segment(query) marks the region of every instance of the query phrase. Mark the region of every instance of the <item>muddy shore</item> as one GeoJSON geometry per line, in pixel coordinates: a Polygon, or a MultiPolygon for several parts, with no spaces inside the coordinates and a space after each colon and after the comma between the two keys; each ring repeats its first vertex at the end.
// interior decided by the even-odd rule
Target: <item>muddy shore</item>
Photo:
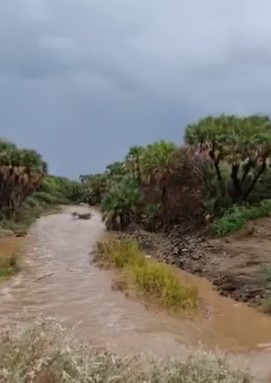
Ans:
{"type": "Polygon", "coordinates": [[[221,295],[230,297],[237,301],[244,302],[252,306],[262,309],[262,305],[271,297],[271,263],[270,255],[271,243],[271,219],[267,218],[248,223],[246,227],[236,234],[221,239],[212,239],[197,235],[185,234],[179,226],[167,234],[162,234],[150,233],[142,230],[137,227],[130,227],[126,233],[119,234],[120,237],[129,237],[137,239],[146,253],[195,275],[207,278],[212,283],[216,286],[221,295]]]}

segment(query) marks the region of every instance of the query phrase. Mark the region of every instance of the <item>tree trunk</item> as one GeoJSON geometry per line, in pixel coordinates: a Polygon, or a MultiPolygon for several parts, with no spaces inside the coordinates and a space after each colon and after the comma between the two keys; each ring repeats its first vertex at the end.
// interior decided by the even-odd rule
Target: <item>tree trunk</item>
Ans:
{"type": "Polygon", "coordinates": [[[136,171],[135,173],[135,167],[133,162],[131,167],[132,173],[132,178],[135,179],[136,179],[136,174],[135,176],[136,171]]]}
{"type": "Polygon", "coordinates": [[[241,179],[242,184],[246,179],[247,175],[248,175],[250,170],[251,170],[252,165],[252,161],[250,161],[245,165],[244,170],[244,172],[241,179]]]}
{"type": "Polygon", "coordinates": [[[219,161],[215,161],[214,164],[214,165],[216,172],[219,185],[222,198],[223,197],[225,197],[225,186],[223,178],[221,174],[221,172],[219,166],[219,161]]]}
{"type": "Polygon", "coordinates": [[[233,186],[233,200],[234,202],[238,202],[240,200],[242,191],[241,184],[241,183],[238,177],[238,173],[239,171],[240,165],[232,165],[231,177],[233,186]]]}
{"type": "Polygon", "coordinates": [[[142,179],[141,175],[140,160],[138,155],[137,154],[136,161],[137,175],[137,179],[140,184],[142,179]]]}
{"type": "Polygon", "coordinates": [[[259,171],[252,181],[245,193],[244,192],[243,199],[244,201],[247,200],[248,196],[250,195],[254,188],[257,182],[266,169],[266,162],[264,162],[261,167],[259,171]]]}
{"type": "Polygon", "coordinates": [[[167,191],[166,185],[163,181],[162,186],[162,199],[161,197],[162,201],[162,223],[163,225],[167,223],[167,216],[166,207],[167,191]]]}
{"type": "Polygon", "coordinates": [[[217,158],[215,158],[215,144],[213,144],[213,146],[211,150],[209,151],[209,155],[213,162],[215,169],[219,185],[222,198],[223,197],[225,197],[225,187],[224,182],[219,166],[220,160],[217,158]]]}

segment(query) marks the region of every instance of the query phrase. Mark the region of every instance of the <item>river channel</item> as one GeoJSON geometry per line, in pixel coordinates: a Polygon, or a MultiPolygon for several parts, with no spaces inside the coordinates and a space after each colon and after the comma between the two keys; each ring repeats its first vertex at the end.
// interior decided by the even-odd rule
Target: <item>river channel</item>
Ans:
{"type": "MultiPolygon", "coordinates": [[[[180,272],[182,277],[198,287],[201,299],[201,310],[191,317],[176,318],[164,312],[147,308],[141,303],[126,297],[120,292],[111,289],[113,275],[109,272],[100,270],[92,264],[90,252],[95,248],[95,243],[105,235],[105,229],[98,211],[94,211],[92,220],[72,220],[71,211],[75,209],[70,207],[57,214],[41,217],[31,229],[26,239],[22,271],[14,278],[0,286],[0,324],[2,328],[7,325],[34,319],[38,316],[53,316],[69,327],[76,326],[75,332],[78,337],[99,347],[104,347],[117,353],[136,352],[149,352],[159,356],[178,354],[185,355],[195,348],[202,347],[209,350],[221,349],[226,352],[238,365],[251,368],[254,372],[263,374],[271,372],[271,317],[262,314],[244,305],[222,297],[215,290],[208,281],[180,272]]],[[[75,208],[84,211],[84,207],[75,208]]]]}

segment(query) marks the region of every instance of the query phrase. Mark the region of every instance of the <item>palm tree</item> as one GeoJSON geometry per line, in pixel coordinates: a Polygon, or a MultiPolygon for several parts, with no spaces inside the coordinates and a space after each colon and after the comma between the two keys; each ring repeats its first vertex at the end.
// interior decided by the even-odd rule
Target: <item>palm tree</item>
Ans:
{"type": "Polygon", "coordinates": [[[107,228],[111,230],[122,230],[130,223],[131,223],[136,216],[137,208],[141,201],[141,195],[140,190],[137,183],[134,179],[129,176],[125,176],[121,182],[115,183],[112,185],[110,189],[105,195],[102,202],[102,207],[103,217],[106,222],[107,228]]]}
{"type": "Polygon", "coordinates": [[[83,200],[91,206],[98,205],[101,203],[103,196],[106,191],[108,187],[108,174],[106,173],[96,173],[98,174],[87,175],[80,179],[84,179],[83,184],[83,200]]]}
{"type": "Polygon", "coordinates": [[[192,146],[203,148],[207,151],[216,172],[218,182],[220,186],[220,192],[223,199],[228,193],[234,202],[243,201],[247,199],[258,181],[267,168],[271,155],[271,121],[269,117],[256,115],[246,117],[228,116],[222,115],[217,117],[210,116],[199,121],[198,123],[190,125],[186,128],[185,137],[186,143],[192,146]],[[230,175],[232,183],[232,191],[226,190],[225,185],[226,184],[221,169],[222,162],[228,165],[231,170],[230,175]],[[252,174],[252,180],[248,182],[248,174],[252,174]]]}
{"type": "Polygon", "coordinates": [[[130,169],[130,172],[133,178],[139,180],[137,181],[141,182],[141,178],[142,174],[141,175],[142,157],[144,153],[145,149],[145,148],[141,146],[134,146],[129,149],[129,151],[127,155],[126,154],[125,160],[127,164],[127,168],[130,169]]]}
{"type": "Polygon", "coordinates": [[[110,164],[106,167],[106,174],[107,172],[110,177],[120,177],[125,175],[126,173],[126,166],[125,162],[123,162],[117,161],[110,164]]]}
{"type": "Polygon", "coordinates": [[[42,159],[39,153],[33,150],[24,149],[22,150],[18,148],[15,144],[0,140],[0,202],[1,210],[9,214],[13,215],[16,209],[21,206],[21,205],[29,195],[33,193],[38,188],[42,181],[44,176],[42,159]]]}
{"type": "Polygon", "coordinates": [[[161,140],[161,141],[155,143],[147,146],[142,159],[143,179],[146,184],[151,184],[158,187],[161,191],[161,197],[162,215],[166,218],[166,210],[167,188],[167,174],[171,171],[170,167],[172,162],[172,157],[177,150],[177,148],[175,144],[161,140]]]}
{"type": "Polygon", "coordinates": [[[40,154],[34,150],[24,149],[21,152],[22,157],[23,161],[23,166],[24,166],[29,169],[33,169],[42,170],[44,162],[43,163],[42,158],[40,154]]]}

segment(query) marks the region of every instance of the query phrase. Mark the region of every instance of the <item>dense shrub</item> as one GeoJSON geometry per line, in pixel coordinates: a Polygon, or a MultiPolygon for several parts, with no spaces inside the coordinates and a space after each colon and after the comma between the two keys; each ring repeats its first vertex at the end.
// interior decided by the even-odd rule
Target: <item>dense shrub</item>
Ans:
{"type": "Polygon", "coordinates": [[[137,210],[141,202],[141,193],[137,181],[128,176],[122,178],[120,182],[113,183],[109,190],[104,196],[102,202],[101,207],[103,214],[104,219],[106,222],[108,229],[115,230],[122,230],[128,226],[132,221],[136,220],[137,210]]]}

